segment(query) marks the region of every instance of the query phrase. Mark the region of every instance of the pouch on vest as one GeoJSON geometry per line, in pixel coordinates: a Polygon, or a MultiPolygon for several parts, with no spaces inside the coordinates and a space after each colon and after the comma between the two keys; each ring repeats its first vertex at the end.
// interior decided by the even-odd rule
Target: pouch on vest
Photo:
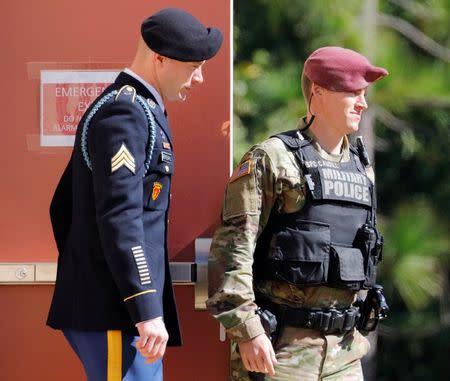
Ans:
{"type": "Polygon", "coordinates": [[[296,227],[289,227],[285,230],[281,231],[276,234],[275,248],[275,254],[273,258],[269,259],[273,268],[276,277],[290,283],[308,285],[321,284],[327,281],[330,246],[330,230],[329,225],[321,223],[317,223],[309,221],[298,221],[296,227]]]}
{"type": "Polygon", "coordinates": [[[383,237],[377,230],[377,229],[365,223],[357,232],[352,246],[359,248],[363,254],[364,260],[364,271],[366,275],[365,277],[364,288],[369,288],[375,285],[376,279],[376,271],[378,263],[381,261],[382,257],[383,237]]]}
{"type": "Polygon", "coordinates": [[[330,268],[328,282],[331,286],[338,288],[347,288],[355,290],[359,290],[365,278],[364,265],[364,260],[363,255],[360,249],[351,247],[333,246],[332,245],[330,253],[330,268]]]}

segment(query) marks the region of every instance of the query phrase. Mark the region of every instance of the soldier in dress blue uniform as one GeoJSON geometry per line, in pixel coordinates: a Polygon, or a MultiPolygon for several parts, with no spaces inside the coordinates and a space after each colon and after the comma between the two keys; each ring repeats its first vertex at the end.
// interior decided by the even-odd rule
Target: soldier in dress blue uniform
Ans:
{"type": "Polygon", "coordinates": [[[191,15],[180,9],[166,8],[143,20],[136,57],[131,66],[120,73],[115,82],[96,99],[83,117],[79,124],[72,156],[55,192],[50,209],[53,230],[59,253],[57,279],[47,324],[53,328],[63,330],[65,336],[83,364],[89,381],[116,380],[162,380],[162,359],[167,345],[182,345],[169,269],[167,246],[167,222],[171,181],[174,170],[173,142],[164,107],[165,101],[184,101],[190,88],[203,82],[202,71],[204,63],[218,52],[223,40],[221,32],[215,28],[207,28],[191,15]]]}

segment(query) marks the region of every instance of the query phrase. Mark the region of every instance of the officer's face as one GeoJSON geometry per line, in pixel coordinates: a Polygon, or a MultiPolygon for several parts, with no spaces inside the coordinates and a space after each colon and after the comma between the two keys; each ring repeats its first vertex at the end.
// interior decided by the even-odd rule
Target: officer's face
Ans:
{"type": "Polygon", "coordinates": [[[322,115],[343,135],[349,134],[358,130],[362,112],[368,107],[365,98],[365,88],[354,92],[337,92],[326,90],[324,94],[322,115]]]}
{"type": "Polygon", "coordinates": [[[183,62],[164,57],[160,72],[160,86],[163,99],[171,101],[185,101],[188,93],[193,86],[203,83],[202,67],[206,61],[196,62],[183,62]]]}

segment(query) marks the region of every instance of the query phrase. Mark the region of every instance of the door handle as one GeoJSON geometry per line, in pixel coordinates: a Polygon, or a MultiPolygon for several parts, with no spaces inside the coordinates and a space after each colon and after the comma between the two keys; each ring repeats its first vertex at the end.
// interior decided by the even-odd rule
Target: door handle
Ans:
{"type": "MultiPolygon", "coordinates": [[[[0,284],[54,284],[56,279],[57,266],[57,262],[46,262],[22,263],[4,262],[0,264],[0,284]]],[[[196,263],[186,262],[169,262],[170,270],[173,284],[177,285],[180,284],[194,284],[197,278],[196,267],[197,269],[196,263]]]]}
{"type": "MultiPolygon", "coordinates": [[[[195,262],[171,262],[169,263],[172,280],[173,285],[196,285],[196,292],[201,293],[204,297],[203,302],[198,301],[198,307],[204,310],[204,302],[207,296],[207,260],[211,239],[207,238],[201,238],[195,240],[195,262]]],[[[0,264],[0,284],[54,284],[56,279],[57,266],[56,262],[4,262],[0,264]]]]}

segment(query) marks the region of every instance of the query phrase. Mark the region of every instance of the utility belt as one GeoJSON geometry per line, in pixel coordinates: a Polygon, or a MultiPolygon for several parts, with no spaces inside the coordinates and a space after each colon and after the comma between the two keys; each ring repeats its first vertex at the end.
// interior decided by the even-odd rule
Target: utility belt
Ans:
{"type": "MultiPolygon", "coordinates": [[[[272,303],[267,300],[262,303],[258,303],[261,312],[258,313],[264,325],[263,319],[265,318],[263,311],[272,313],[280,326],[288,326],[318,330],[325,334],[330,334],[346,332],[358,327],[361,320],[360,308],[355,306],[351,306],[347,308],[340,309],[334,308],[306,308],[302,307],[298,308],[292,307],[285,305],[272,303]]],[[[282,328],[278,326],[277,328],[282,328]]]]}
{"type": "Polygon", "coordinates": [[[324,333],[339,333],[349,331],[356,327],[358,325],[360,318],[359,308],[355,307],[351,307],[346,309],[323,309],[293,308],[284,306],[283,321],[284,325],[302,328],[316,329],[324,333]]]}
{"type": "Polygon", "coordinates": [[[364,333],[375,330],[379,321],[386,318],[389,308],[384,297],[383,289],[381,285],[376,285],[368,291],[365,301],[358,299],[355,303],[347,308],[309,308],[301,307],[297,308],[282,304],[275,303],[263,296],[257,296],[256,301],[259,307],[257,311],[266,332],[274,343],[285,326],[289,326],[301,328],[314,329],[326,334],[337,334],[347,332],[356,328],[364,333]]]}

